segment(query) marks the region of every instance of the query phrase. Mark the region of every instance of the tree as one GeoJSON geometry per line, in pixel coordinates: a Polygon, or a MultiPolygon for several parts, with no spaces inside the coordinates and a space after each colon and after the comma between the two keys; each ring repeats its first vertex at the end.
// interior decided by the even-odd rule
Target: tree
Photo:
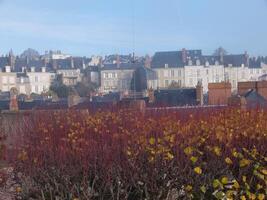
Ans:
{"type": "Polygon", "coordinates": [[[70,92],[70,88],[67,86],[63,84],[62,79],[62,75],[58,75],[54,80],[51,85],[50,88],[50,90],[56,93],[59,98],[66,98],[68,97],[70,92]]]}
{"type": "Polygon", "coordinates": [[[215,56],[219,56],[223,55],[223,56],[228,54],[228,52],[222,47],[220,47],[215,50],[213,55],[215,56]]]}
{"type": "Polygon", "coordinates": [[[90,93],[95,91],[96,87],[96,85],[92,83],[88,83],[80,82],[75,86],[75,89],[81,98],[82,97],[86,97],[90,95],[90,93]]]}

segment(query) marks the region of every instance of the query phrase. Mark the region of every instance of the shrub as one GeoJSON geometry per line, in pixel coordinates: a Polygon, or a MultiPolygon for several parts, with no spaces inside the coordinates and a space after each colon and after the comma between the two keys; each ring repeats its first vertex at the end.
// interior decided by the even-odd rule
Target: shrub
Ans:
{"type": "Polygon", "coordinates": [[[125,110],[120,110],[115,112],[105,111],[94,113],[76,111],[36,112],[31,120],[33,128],[24,130],[18,150],[11,159],[17,172],[22,172],[32,184],[25,184],[22,190],[25,199],[32,197],[38,199],[134,199],[223,199],[252,198],[264,199],[266,191],[266,177],[267,111],[242,111],[235,109],[226,109],[224,110],[216,110],[191,112],[183,111],[162,111],[144,114],[125,110]]]}

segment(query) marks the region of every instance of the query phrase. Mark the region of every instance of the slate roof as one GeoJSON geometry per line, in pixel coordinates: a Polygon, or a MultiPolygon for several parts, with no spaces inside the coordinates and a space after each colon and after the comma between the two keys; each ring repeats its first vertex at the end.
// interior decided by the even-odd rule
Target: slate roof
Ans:
{"type": "Polygon", "coordinates": [[[197,101],[196,90],[195,88],[182,88],[180,89],[172,89],[156,90],[155,93],[155,97],[156,101],[154,102],[158,105],[169,106],[183,106],[188,105],[192,106],[193,105],[197,105],[197,101]]]}
{"type": "Polygon", "coordinates": [[[151,68],[164,68],[166,63],[169,67],[180,68],[178,67],[183,67],[184,65],[182,58],[182,52],[180,51],[171,51],[169,52],[156,52],[152,59],[151,66],[151,68]]]}
{"type": "Polygon", "coordinates": [[[4,68],[5,66],[9,65],[8,57],[0,57],[0,68],[4,68]]]}
{"type": "Polygon", "coordinates": [[[258,93],[255,89],[253,89],[247,92],[247,93],[243,95],[245,98],[247,102],[247,107],[252,108],[260,107],[264,107],[267,106],[267,102],[265,98],[258,93]]]}
{"type": "Polygon", "coordinates": [[[104,67],[101,68],[101,70],[114,70],[119,69],[117,70],[128,69],[135,69],[139,67],[143,67],[144,64],[142,63],[136,62],[134,63],[120,63],[119,65],[115,64],[105,64],[104,67]]]}

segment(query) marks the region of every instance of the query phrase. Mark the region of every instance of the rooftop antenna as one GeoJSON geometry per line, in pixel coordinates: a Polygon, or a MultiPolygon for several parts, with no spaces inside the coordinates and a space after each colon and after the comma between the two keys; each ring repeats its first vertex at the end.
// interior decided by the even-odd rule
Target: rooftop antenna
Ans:
{"type": "MultiPolygon", "coordinates": [[[[132,46],[133,50],[132,48],[133,51],[131,64],[133,69],[135,67],[133,66],[135,63],[135,0],[132,0],[132,46]]],[[[136,77],[136,72],[135,69],[133,74],[134,80],[134,100],[136,100],[136,80],[134,79],[136,79],[135,75],[136,77]]]]}

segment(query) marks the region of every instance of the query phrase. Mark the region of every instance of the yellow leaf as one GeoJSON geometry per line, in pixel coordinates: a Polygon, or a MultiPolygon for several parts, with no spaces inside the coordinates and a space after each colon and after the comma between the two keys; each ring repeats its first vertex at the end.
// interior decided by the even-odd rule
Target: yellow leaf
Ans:
{"type": "Polygon", "coordinates": [[[221,149],[217,146],[215,147],[214,148],[214,152],[217,156],[221,156],[221,149]]]}
{"type": "Polygon", "coordinates": [[[258,200],[264,200],[265,199],[265,195],[261,193],[259,194],[258,195],[258,200]]]}
{"type": "Polygon", "coordinates": [[[243,183],[244,182],[246,182],[246,176],[242,176],[243,183]]]}
{"type": "Polygon", "coordinates": [[[263,186],[259,184],[256,185],[257,190],[259,190],[263,188],[263,186]]]}
{"type": "Polygon", "coordinates": [[[198,159],[198,158],[194,156],[193,156],[189,159],[194,163],[196,163],[198,159]]]}
{"type": "Polygon", "coordinates": [[[193,152],[193,151],[192,147],[187,147],[184,149],[184,153],[187,155],[191,155],[193,152]]]}
{"type": "Polygon", "coordinates": [[[235,180],[234,179],[233,184],[234,188],[239,189],[240,187],[239,183],[235,180]]]}
{"type": "Polygon", "coordinates": [[[193,189],[191,185],[187,185],[185,189],[185,190],[189,192],[190,191],[193,189]]]}
{"type": "Polygon", "coordinates": [[[21,193],[22,192],[22,188],[21,187],[17,187],[16,189],[16,193],[21,193]]]}
{"type": "Polygon", "coordinates": [[[201,186],[200,188],[201,192],[206,193],[206,187],[205,186],[201,186]]]}
{"type": "Polygon", "coordinates": [[[256,195],[252,193],[249,193],[249,199],[254,200],[256,199],[256,195]]]}
{"type": "Polygon", "coordinates": [[[246,198],[243,194],[240,198],[242,200],[246,200],[246,198]]]}
{"type": "Polygon", "coordinates": [[[225,157],[225,162],[230,165],[234,164],[233,163],[232,161],[228,156],[226,159],[225,157]]]}
{"type": "Polygon", "coordinates": [[[242,158],[244,159],[240,160],[239,164],[241,168],[242,167],[245,167],[249,165],[250,165],[251,161],[247,159],[242,158]]]}
{"type": "Polygon", "coordinates": [[[213,182],[213,186],[215,189],[219,187],[221,184],[219,180],[217,179],[216,178],[213,182]]]}
{"type": "Polygon", "coordinates": [[[156,144],[155,143],[155,139],[156,138],[152,137],[149,139],[149,143],[152,145],[156,144]]]}
{"type": "Polygon", "coordinates": [[[227,177],[223,177],[221,180],[222,184],[226,185],[227,183],[228,185],[228,181],[229,182],[227,177]]]}
{"type": "Polygon", "coordinates": [[[168,160],[172,160],[174,157],[174,155],[169,152],[167,154],[167,158],[168,160]]]}
{"type": "Polygon", "coordinates": [[[261,172],[265,175],[267,175],[267,169],[262,169],[261,172]]]}
{"type": "Polygon", "coordinates": [[[194,170],[194,172],[198,174],[202,174],[202,169],[199,167],[195,167],[194,170]]]}

